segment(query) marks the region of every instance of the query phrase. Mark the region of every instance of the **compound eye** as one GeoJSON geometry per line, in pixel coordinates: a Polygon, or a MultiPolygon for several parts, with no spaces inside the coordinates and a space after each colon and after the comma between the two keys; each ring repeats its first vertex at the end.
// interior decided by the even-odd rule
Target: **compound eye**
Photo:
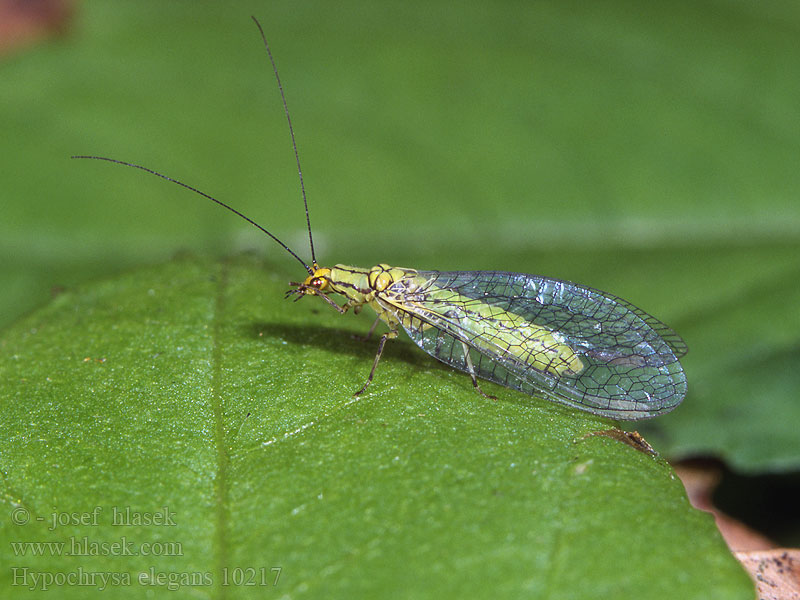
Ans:
{"type": "Polygon", "coordinates": [[[325,290],[329,287],[330,281],[329,282],[330,269],[324,268],[316,268],[314,272],[304,281],[304,287],[316,290],[325,290]]]}

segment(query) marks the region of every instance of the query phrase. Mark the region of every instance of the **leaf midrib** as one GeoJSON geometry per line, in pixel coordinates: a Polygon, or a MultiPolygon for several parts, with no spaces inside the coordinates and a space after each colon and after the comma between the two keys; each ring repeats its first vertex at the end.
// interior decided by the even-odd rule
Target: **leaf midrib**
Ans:
{"type": "MultiPolygon", "coordinates": [[[[214,537],[216,572],[221,573],[227,562],[229,543],[229,486],[228,477],[230,462],[230,457],[224,422],[224,400],[221,392],[223,385],[222,357],[223,353],[223,330],[226,314],[227,305],[225,297],[229,282],[229,260],[222,260],[218,272],[212,323],[212,364],[211,399],[214,418],[214,438],[216,450],[216,475],[214,479],[215,519],[215,530],[214,537]]],[[[218,586],[217,597],[224,598],[226,594],[224,586],[218,586]]]]}

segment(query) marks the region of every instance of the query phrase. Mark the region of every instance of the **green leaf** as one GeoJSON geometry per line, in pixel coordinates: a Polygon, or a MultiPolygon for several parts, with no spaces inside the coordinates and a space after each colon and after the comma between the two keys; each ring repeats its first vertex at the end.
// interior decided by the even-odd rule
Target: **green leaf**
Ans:
{"type": "Polygon", "coordinates": [[[717,291],[697,300],[692,312],[674,324],[690,344],[690,354],[682,360],[690,380],[690,394],[679,410],[643,427],[643,432],[670,449],[673,455],[721,455],[740,470],[755,473],[767,471],[793,472],[800,463],[800,450],[795,419],[799,410],[800,373],[796,367],[800,358],[800,269],[798,265],[800,246],[747,247],[730,251],[724,262],[710,255],[704,269],[695,269],[695,277],[707,276],[706,287],[717,291]]]}
{"type": "MultiPolygon", "coordinates": [[[[273,594],[295,598],[412,597],[416,598],[523,597],[752,598],[752,584],[721,539],[710,515],[691,509],[679,480],[665,461],[606,436],[586,435],[614,425],[608,421],[486,383],[499,400],[493,403],[475,393],[468,377],[441,366],[406,340],[389,344],[369,393],[353,398],[371,366],[376,344],[353,340],[370,325],[367,316],[341,318],[313,297],[295,304],[281,299],[287,283],[251,257],[237,257],[220,263],[188,257],[66,292],[7,331],[0,341],[0,463],[3,506],[0,583],[6,598],[29,597],[29,588],[40,589],[48,574],[117,573],[105,586],[117,597],[141,597],[142,591],[171,594],[167,587],[180,586],[186,596],[215,598],[273,594]],[[81,551],[105,543],[108,556],[32,556],[25,542],[62,542],[81,551]],[[113,526],[114,512],[157,513],[158,524],[113,526]],[[153,544],[159,555],[119,555],[120,548],[139,553],[153,544]]],[[[60,598],[77,598],[104,584],[96,574],[92,584],[50,583],[60,598]]]]}
{"type": "Polygon", "coordinates": [[[171,3],[83,1],[69,34],[0,62],[0,142],[3,213],[0,225],[0,327],[48,301],[50,289],[73,285],[171,256],[178,248],[227,253],[249,247],[281,252],[253,228],[162,181],[103,165],[67,160],[74,153],[95,153],[140,162],[221,197],[304,253],[306,240],[294,161],[282,108],[251,14],[261,17],[278,62],[296,130],[320,259],[328,263],[391,264],[430,269],[498,269],[561,277],[618,294],[671,325],[688,340],[689,393],[683,406],[648,431],[672,457],[712,453],[740,471],[795,470],[800,466],[800,440],[791,429],[800,419],[800,386],[793,367],[800,344],[800,278],[799,125],[800,18],[793,0],[752,3],[727,1],[650,4],[642,11],[621,0],[598,3],[461,3],[455,19],[451,2],[430,0],[401,3],[260,1],[171,3]]]}

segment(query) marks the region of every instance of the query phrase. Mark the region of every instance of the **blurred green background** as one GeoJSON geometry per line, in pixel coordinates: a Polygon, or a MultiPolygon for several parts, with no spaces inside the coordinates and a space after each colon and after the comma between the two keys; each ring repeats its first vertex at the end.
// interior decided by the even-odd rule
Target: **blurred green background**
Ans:
{"type": "Polygon", "coordinates": [[[216,255],[257,248],[287,280],[303,276],[301,267],[255,229],[212,204],[155,178],[105,163],[69,160],[71,154],[98,154],[147,165],[213,194],[263,224],[305,257],[308,253],[296,170],[280,98],[251,14],[261,19],[277,60],[296,131],[320,262],[370,265],[381,262],[428,269],[492,269],[528,272],[573,280],[620,295],[671,325],[688,341],[689,395],[675,413],[640,428],[661,451],[674,456],[717,455],[741,472],[797,470],[800,373],[800,169],[800,6],[788,0],[755,4],[733,0],[656,3],[624,2],[426,2],[81,2],[63,35],[4,56],[0,65],[0,257],[0,326],[48,302],[51,291],[165,259],[184,249],[216,255]]]}

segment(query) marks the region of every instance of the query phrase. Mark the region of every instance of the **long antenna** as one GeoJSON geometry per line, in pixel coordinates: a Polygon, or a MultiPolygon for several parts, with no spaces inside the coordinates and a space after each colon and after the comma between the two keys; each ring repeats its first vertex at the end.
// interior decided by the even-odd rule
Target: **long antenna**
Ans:
{"type": "Polygon", "coordinates": [[[260,23],[255,16],[250,16],[258,28],[276,79],[284,108],[291,137],[300,182],[301,192],[305,210],[312,261],[314,268],[318,267],[315,255],[310,219],[301,166],[294,132],[285,96],[275,61],[274,60],[264,31],[260,23]]]}
{"type": "MultiPolygon", "coordinates": [[[[232,212],[245,220],[269,236],[285,250],[291,254],[297,261],[301,263],[311,276],[315,271],[310,267],[292,250],[278,238],[266,229],[245,215],[223,202],[195,188],[180,181],[143,166],[123,161],[105,157],[97,156],[75,155],[70,158],[77,159],[90,159],[101,160],[110,162],[139,169],[156,176],[176,184],[200,195],[214,202],[232,212]]],[[[316,263],[314,265],[316,269],[316,263]]]]}

